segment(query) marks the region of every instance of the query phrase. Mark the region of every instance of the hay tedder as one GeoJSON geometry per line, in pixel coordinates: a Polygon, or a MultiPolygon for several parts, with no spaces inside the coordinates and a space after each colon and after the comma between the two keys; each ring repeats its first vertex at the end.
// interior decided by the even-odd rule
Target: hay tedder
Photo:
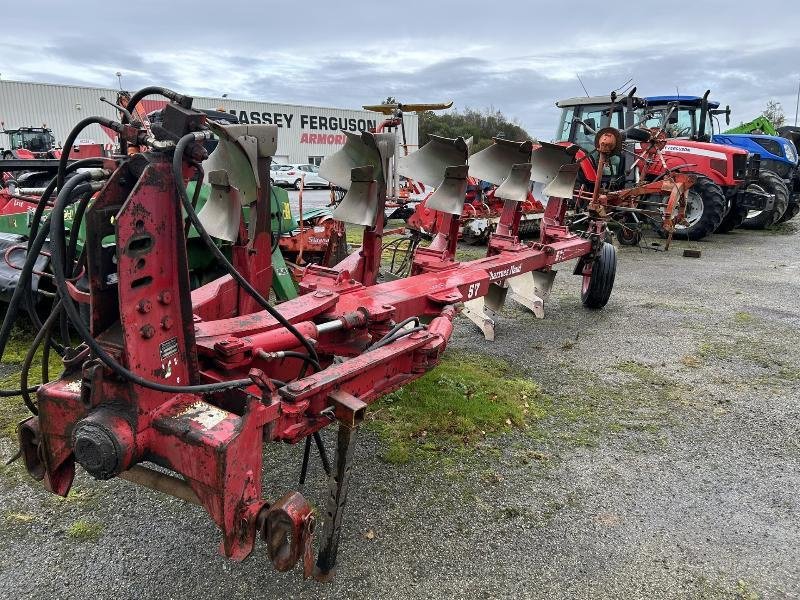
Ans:
{"type": "MultiPolygon", "coordinates": [[[[387,166],[396,146],[393,133],[347,134],[346,146],[322,163],[321,175],[349,191],[334,212],[337,219],[365,226],[361,250],[334,266],[307,265],[299,283],[301,296],[274,306],[267,300],[272,278],[269,165],[276,148],[278,129],[270,125],[220,125],[192,107],[192,99],[163,88],[146,88],[130,97],[130,111],[148,94],[167,96],[161,127],[152,133],[126,122],[94,117],[81,121],[71,135],[93,122],[118,132],[122,155],[65,179],[68,148],[54,186],[52,210],[33,241],[20,279],[29,280],[39,250],[49,236],[56,293],[53,309],[34,338],[18,390],[5,390],[4,396],[21,394],[34,415],[19,425],[20,454],[30,474],[54,494],[67,495],[79,465],[99,481],[120,477],[203,506],[222,532],[221,553],[237,561],[246,558],[262,536],[269,559],[281,571],[302,563],[304,574],[325,582],[333,576],[352,468],[355,436],[369,404],[435,367],[453,331],[453,320],[463,307],[487,333],[493,333],[491,317],[509,295],[539,315],[557,264],[576,259],[583,305],[600,309],[609,300],[616,267],[615,249],[605,242],[605,221],[598,216],[577,234],[565,226],[566,197],[571,196],[577,171],[572,148],[501,140],[469,159],[465,140],[439,138],[397,162],[401,174],[436,187],[427,205],[446,215],[443,229],[428,248],[416,248],[409,278],[377,284],[384,218],[387,166]],[[310,504],[296,490],[276,499],[262,498],[262,459],[264,442],[306,443],[301,479],[305,478],[311,439],[321,445],[320,429],[338,424],[335,459],[329,470],[329,491],[319,530],[310,504]],[[499,184],[496,195],[506,202],[485,258],[463,263],[453,260],[468,174],[499,184]],[[185,233],[192,225],[227,274],[194,291],[190,289],[185,233]],[[522,243],[517,239],[520,211],[531,180],[544,184],[549,197],[538,242],[522,243]],[[204,170],[213,192],[199,217],[185,186],[207,157],[202,143],[215,133],[227,151],[204,170]],[[37,346],[62,354],[65,369],[56,380],[30,386],[28,371],[37,346]],[[64,213],[88,194],[92,198],[82,215],[87,237],[82,254],[70,252],[71,239],[64,213]],[[230,261],[209,235],[212,228],[236,233],[230,261]],[[73,333],[63,338],[58,324],[66,317],[73,333]],[[208,215],[228,215],[232,222],[208,221],[208,215]],[[89,284],[83,289],[75,283],[83,274],[89,284]]],[[[0,348],[4,348],[16,317],[11,307],[0,331],[0,348]]]]}

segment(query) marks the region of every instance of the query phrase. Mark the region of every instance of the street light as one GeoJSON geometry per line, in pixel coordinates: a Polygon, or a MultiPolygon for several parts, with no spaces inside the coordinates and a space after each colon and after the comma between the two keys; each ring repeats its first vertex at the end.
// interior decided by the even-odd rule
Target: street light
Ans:
{"type": "Polygon", "coordinates": [[[118,79],[119,87],[120,91],[122,91],[122,82],[121,84],[122,73],[118,71],[115,74],[118,79]]]}

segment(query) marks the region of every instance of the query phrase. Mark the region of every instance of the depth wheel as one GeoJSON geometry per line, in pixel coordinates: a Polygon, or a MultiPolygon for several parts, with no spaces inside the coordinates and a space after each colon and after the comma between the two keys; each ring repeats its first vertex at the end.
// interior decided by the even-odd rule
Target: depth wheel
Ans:
{"type": "Polygon", "coordinates": [[[582,304],[586,307],[592,309],[600,309],[606,305],[610,297],[614,284],[617,260],[616,250],[610,243],[604,243],[602,248],[595,260],[591,265],[591,272],[583,275],[581,298],[582,304]]]}

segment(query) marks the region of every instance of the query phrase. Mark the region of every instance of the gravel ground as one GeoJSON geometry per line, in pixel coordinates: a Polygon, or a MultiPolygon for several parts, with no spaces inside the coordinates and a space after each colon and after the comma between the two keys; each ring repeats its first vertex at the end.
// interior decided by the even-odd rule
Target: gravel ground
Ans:
{"type": "MultiPolygon", "coordinates": [[[[0,477],[0,588],[4,597],[117,598],[800,598],[800,447],[796,431],[800,418],[800,355],[796,342],[800,329],[800,231],[791,225],[779,233],[738,232],[702,243],[677,243],[669,254],[621,248],[615,293],[605,310],[591,313],[579,307],[579,283],[566,266],[559,275],[543,322],[511,307],[498,322],[496,343],[483,343],[470,323],[460,320],[451,346],[506,359],[556,400],[574,408],[572,420],[552,418],[545,438],[521,429],[483,442],[470,451],[445,459],[391,466],[378,459],[382,442],[368,430],[360,433],[336,580],[330,586],[302,581],[298,571],[279,575],[268,564],[261,544],[245,563],[231,563],[215,553],[219,537],[202,510],[117,480],[101,484],[79,474],[75,494],[65,501],[45,494],[12,465],[0,477]],[[682,258],[686,246],[702,248],[702,259],[682,258]]],[[[296,482],[301,448],[280,446],[266,448],[268,494],[280,494],[296,482]]],[[[321,506],[326,481],[315,464],[305,493],[321,506]]],[[[0,456],[11,454],[11,444],[2,440],[0,456]]]]}

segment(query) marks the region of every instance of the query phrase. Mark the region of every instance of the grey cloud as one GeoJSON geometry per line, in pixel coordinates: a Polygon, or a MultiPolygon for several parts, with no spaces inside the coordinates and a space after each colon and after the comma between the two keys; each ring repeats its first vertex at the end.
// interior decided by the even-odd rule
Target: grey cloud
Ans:
{"type": "Polygon", "coordinates": [[[727,0],[697,0],[687,11],[669,2],[636,9],[627,2],[574,1],[569,4],[518,1],[490,4],[473,0],[405,1],[401,11],[349,0],[332,3],[306,3],[301,10],[284,2],[152,2],[141,0],[133,12],[124,5],[92,0],[78,4],[42,0],[31,3],[17,3],[4,9],[4,28],[9,32],[29,26],[34,4],[37,18],[36,39],[13,38],[4,48],[7,64],[0,65],[3,77],[66,83],[114,86],[118,69],[128,89],[154,83],[179,87],[187,93],[215,96],[224,92],[234,97],[352,107],[392,96],[411,101],[454,100],[459,107],[494,107],[517,119],[534,135],[549,139],[557,118],[554,100],[583,93],[574,74],[578,71],[591,94],[605,93],[632,77],[642,94],[672,93],[677,86],[684,94],[699,94],[711,87],[716,98],[734,107],[734,120],[753,118],[773,96],[792,114],[800,71],[800,45],[795,34],[800,27],[800,16],[795,0],[760,2],[760,11],[773,16],[770,28],[759,29],[727,0]],[[374,57],[415,51],[414,61],[398,70],[387,64],[376,64],[374,57]],[[69,65],[82,68],[70,74],[69,65]]]}

